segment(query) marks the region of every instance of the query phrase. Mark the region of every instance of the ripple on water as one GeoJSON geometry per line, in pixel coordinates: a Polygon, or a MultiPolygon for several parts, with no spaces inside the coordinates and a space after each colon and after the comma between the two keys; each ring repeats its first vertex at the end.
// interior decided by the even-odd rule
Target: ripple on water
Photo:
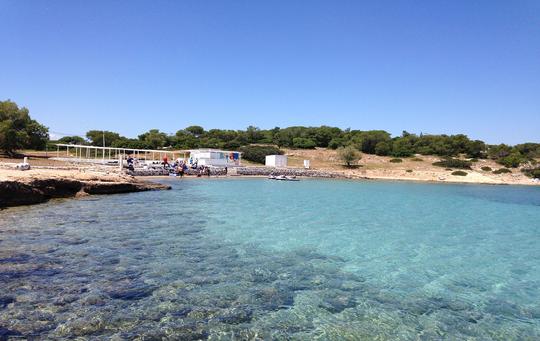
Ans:
{"type": "MultiPolygon", "coordinates": [[[[277,224],[270,230],[262,223],[267,213],[256,211],[251,194],[263,190],[267,196],[279,185],[276,202],[287,188],[278,184],[253,180],[244,182],[182,182],[183,190],[164,193],[144,193],[51,203],[29,208],[10,209],[0,212],[0,235],[3,243],[0,252],[0,340],[12,337],[36,337],[44,339],[71,339],[79,337],[94,339],[207,339],[216,340],[249,339],[303,340],[384,339],[390,340],[477,339],[519,340],[539,338],[540,306],[532,301],[539,283],[537,265],[525,260],[512,260],[516,265],[496,274],[501,284],[488,277],[449,267],[447,261],[463,265],[464,254],[454,256],[446,251],[463,252],[455,238],[464,232],[457,227],[434,247],[431,232],[420,225],[419,243],[397,228],[385,231],[382,239],[376,229],[377,215],[365,221],[352,214],[349,228],[333,207],[334,217],[328,221],[323,215],[329,204],[322,196],[315,224],[311,225],[297,218],[298,214],[278,206],[264,209],[281,209],[286,225],[277,224]],[[225,195],[238,186],[246,186],[245,202],[228,202],[225,195]],[[237,214],[235,206],[252,206],[250,212],[232,222],[224,216],[237,214]],[[340,226],[329,239],[330,222],[340,226]],[[355,226],[369,226],[358,235],[355,226]],[[178,194],[191,193],[189,201],[178,194]],[[120,214],[111,212],[108,207],[114,207],[120,214]],[[151,202],[163,203],[158,209],[151,202]],[[430,260],[440,262],[434,267],[430,260]]],[[[303,190],[327,192],[330,183],[345,196],[353,185],[342,187],[340,182],[301,182],[289,194],[292,203],[306,199],[303,190]]],[[[498,239],[499,235],[479,230],[472,240],[498,239]]],[[[429,196],[434,189],[428,186],[427,193],[413,186],[404,188],[429,196]]],[[[523,206],[522,215],[533,218],[536,214],[523,206]]],[[[372,196],[389,189],[383,183],[372,196]]],[[[405,210],[398,215],[401,222],[409,214],[405,210]]],[[[353,197],[364,198],[361,188],[353,197]]],[[[385,224],[392,223],[388,214],[383,220],[385,224]]],[[[497,206],[498,210],[508,214],[504,206],[497,206]]],[[[474,258],[486,261],[482,253],[474,258]]],[[[503,205],[498,201],[490,201],[491,205],[503,205]]],[[[517,225],[518,233],[527,233],[517,225]]],[[[303,206],[293,206],[297,212],[303,206]]]]}

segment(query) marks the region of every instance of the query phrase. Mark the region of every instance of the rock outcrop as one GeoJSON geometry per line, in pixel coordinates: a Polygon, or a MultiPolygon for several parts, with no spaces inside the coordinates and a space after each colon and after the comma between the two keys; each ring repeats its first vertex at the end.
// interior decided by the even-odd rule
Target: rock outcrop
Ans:
{"type": "Polygon", "coordinates": [[[161,190],[170,189],[170,186],[148,182],[135,181],[131,182],[97,181],[85,181],[60,178],[51,178],[49,179],[35,179],[28,181],[23,180],[7,181],[0,181],[0,207],[27,205],[35,204],[44,202],[52,198],[71,197],[82,194],[110,194],[136,192],[152,190],[161,190]]]}

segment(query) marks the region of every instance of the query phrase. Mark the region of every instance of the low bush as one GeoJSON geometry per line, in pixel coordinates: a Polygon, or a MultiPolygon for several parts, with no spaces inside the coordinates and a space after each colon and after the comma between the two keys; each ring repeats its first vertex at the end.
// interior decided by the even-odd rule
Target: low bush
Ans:
{"type": "Polygon", "coordinates": [[[407,169],[406,172],[411,173],[414,171],[411,169],[407,169]]]}
{"type": "Polygon", "coordinates": [[[441,160],[433,163],[433,165],[448,168],[467,169],[471,169],[471,162],[469,161],[452,158],[448,158],[448,159],[441,160]]]}
{"type": "Polygon", "coordinates": [[[272,146],[264,146],[248,145],[250,146],[245,146],[239,149],[242,153],[242,159],[258,163],[265,164],[265,157],[268,155],[281,155],[284,153],[279,148],[272,146]]]}
{"type": "Polygon", "coordinates": [[[488,172],[492,171],[492,168],[487,166],[485,166],[481,167],[482,172],[483,171],[487,171],[488,172]]]}
{"type": "Polygon", "coordinates": [[[522,169],[522,172],[526,175],[532,178],[535,178],[540,179],[540,168],[534,168],[530,169],[531,168],[527,169],[522,169]]]}
{"type": "Polygon", "coordinates": [[[512,173],[512,171],[510,169],[506,168],[501,168],[497,170],[495,170],[494,169],[493,174],[497,174],[512,173]]]}
{"type": "Polygon", "coordinates": [[[468,173],[464,171],[458,170],[459,171],[455,171],[451,173],[452,175],[459,176],[466,176],[468,173]]]}
{"type": "Polygon", "coordinates": [[[509,155],[498,159],[496,162],[506,167],[510,168],[510,167],[514,168],[518,167],[521,163],[526,162],[526,160],[521,154],[517,153],[513,153],[509,155]]]}
{"type": "Polygon", "coordinates": [[[418,157],[415,157],[411,159],[412,161],[419,162],[423,161],[423,159],[418,157]]]}
{"type": "Polygon", "coordinates": [[[476,158],[473,158],[468,161],[472,162],[476,162],[480,161],[476,158]]]}
{"type": "Polygon", "coordinates": [[[389,160],[389,162],[394,163],[401,163],[403,160],[399,158],[393,158],[389,160]]]}

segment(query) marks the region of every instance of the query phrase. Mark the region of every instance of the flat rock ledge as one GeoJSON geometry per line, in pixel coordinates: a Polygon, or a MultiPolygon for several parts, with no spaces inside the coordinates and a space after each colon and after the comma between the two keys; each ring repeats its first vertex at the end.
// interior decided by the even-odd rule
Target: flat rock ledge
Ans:
{"type": "Polygon", "coordinates": [[[153,190],[167,190],[172,188],[170,186],[144,181],[132,181],[134,182],[122,181],[118,182],[112,181],[87,181],[59,178],[45,179],[20,180],[10,181],[0,181],[0,208],[4,207],[36,204],[45,202],[52,198],[62,198],[96,194],[111,194],[137,192],[153,190]]]}

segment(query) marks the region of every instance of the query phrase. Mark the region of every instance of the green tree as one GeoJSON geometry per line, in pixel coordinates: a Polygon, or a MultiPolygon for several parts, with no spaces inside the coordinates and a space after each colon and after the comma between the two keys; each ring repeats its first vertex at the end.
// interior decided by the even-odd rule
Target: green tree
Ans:
{"type": "Polygon", "coordinates": [[[57,141],[60,143],[67,144],[72,144],[81,145],[86,144],[86,140],[83,138],[79,136],[66,136],[61,138],[57,141]]]}
{"type": "Polygon", "coordinates": [[[343,137],[334,137],[328,144],[328,148],[333,149],[337,149],[340,147],[341,147],[345,146],[346,142],[346,139],[343,137]]]}
{"type": "Polygon", "coordinates": [[[138,136],[139,140],[142,141],[151,148],[153,149],[162,148],[168,144],[169,140],[167,134],[161,132],[157,129],[152,129],[147,132],[138,136]]]}
{"type": "Polygon", "coordinates": [[[489,146],[488,151],[488,156],[492,159],[497,160],[497,159],[505,157],[511,154],[512,150],[513,149],[509,146],[505,144],[498,144],[500,145],[495,145],[489,146]]]}
{"type": "Polygon", "coordinates": [[[264,136],[261,131],[258,127],[250,126],[246,129],[245,133],[248,143],[256,143],[260,141],[263,137],[264,136]]]}
{"type": "Polygon", "coordinates": [[[86,133],[86,137],[90,140],[90,144],[94,146],[103,146],[105,141],[105,146],[109,147],[110,146],[117,140],[121,138],[121,136],[117,133],[109,131],[99,130],[91,130],[86,133]]]}
{"type": "Polygon", "coordinates": [[[14,102],[8,100],[6,101],[0,101],[0,149],[9,155],[13,155],[17,149],[27,148],[34,149],[44,149],[49,138],[48,129],[30,117],[28,109],[23,107],[21,108],[14,102]]]}
{"type": "Polygon", "coordinates": [[[485,157],[486,145],[483,141],[477,140],[473,140],[475,141],[470,141],[466,144],[465,148],[465,152],[469,158],[480,158],[485,157]]]}
{"type": "Polygon", "coordinates": [[[132,149],[151,149],[151,147],[144,141],[142,141],[138,139],[134,139],[122,137],[121,138],[114,141],[111,146],[114,147],[132,149]]]}
{"type": "Polygon", "coordinates": [[[540,158],[540,144],[538,143],[525,143],[521,144],[515,145],[513,149],[517,151],[523,155],[524,156],[530,159],[535,158],[540,158]]]}
{"type": "Polygon", "coordinates": [[[352,140],[355,145],[358,145],[360,150],[365,153],[370,154],[374,154],[376,153],[375,149],[377,144],[381,142],[388,142],[392,140],[389,133],[385,131],[381,130],[372,130],[370,131],[355,131],[351,132],[352,136],[352,140]]]}
{"type": "Polygon", "coordinates": [[[242,153],[242,159],[248,160],[254,162],[264,164],[265,162],[265,157],[268,155],[282,155],[283,151],[273,146],[264,146],[248,145],[250,146],[245,146],[240,149],[242,153]]]}
{"type": "Polygon", "coordinates": [[[381,141],[377,143],[375,147],[375,154],[382,156],[386,156],[390,154],[392,151],[392,146],[391,141],[381,141]]]}
{"type": "Polygon", "coordinates": [[[509,155],[498,159],[496,162],[505,166],[506,167],[510,167],[514,168],[518,167],[521,163],[526,161],[525,157],[518,152],[516,151],[514,152],[513,152],[509,155]]]}
{"type": "Polygon", "coordinates": [[[301,149],[311,149],[316,147],[316,142],[309,138],[297,137],[295,138],[293,138],[293,147],[301,149]]]}
{"type": "Polygon", "coordinates": [[[312,128],[311,137],[316,143],[317,147],[325,147],[323,148],[329,147],[329,143],[334,139],[341,138],[342,132],[340,128],[327,126],[323,126],[316,128],[312,128]]]}
{"type": "Polygon", "coordinates": [[[175,136],[172,137],[171,140],[175,148],[186,149],[195,148],[199,147],[199,139],[196,137],[191,133],[185,130],[180,130],[176,132],[175,136]]]}
{"type": "Polygon", "coordinates": [[[361,157],[357,150],[352,146],[348,146],[346,147],[342,147],[338,149],[338,157],[349,167],[358,162],[358,161],[361,157]]]}
{"type": "Polygon", "coordinates": [[[408,135],[408,136],[395,139],[392,144],[392,152],[391,154],[396,157],[408,157],[413,155],[415,150],[414,147],[414,139],[411,137],[414,135],[408,135]]]}
{"type": "Polygon", "coordinates": [[[204,134],[205,131],[203,127],[195,125],[187,127],[184,130],[188,132],[197,137],[204,134]]]}

